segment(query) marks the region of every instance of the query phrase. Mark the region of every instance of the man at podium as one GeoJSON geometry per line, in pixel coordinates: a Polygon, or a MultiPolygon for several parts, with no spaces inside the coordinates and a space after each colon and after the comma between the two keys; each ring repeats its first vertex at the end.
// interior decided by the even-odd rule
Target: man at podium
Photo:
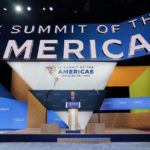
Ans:
{"type": "Polygon", "coordinates": [[[72,130],[77,130],[78,128],[78,108],[80,108],[80,103],[75,97],[75,92],[73,91],[72,90],[70,99],[68,99],[68,101],[66,103],[66,107],[68,110],[68,121],[69,129],[72,130]]]}
{"type": "Polygon", "coordinates": [[[71,98],[67,101],[70,102],[78,102],[78,101],[75,97],[75,92],[73,90],[71,93],[71,98]]]}

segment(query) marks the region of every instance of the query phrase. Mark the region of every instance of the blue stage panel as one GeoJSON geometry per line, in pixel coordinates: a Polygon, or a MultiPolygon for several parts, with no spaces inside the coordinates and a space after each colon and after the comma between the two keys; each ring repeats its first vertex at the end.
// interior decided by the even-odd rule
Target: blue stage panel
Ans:
{"type": "Polygon", "coordinates": [[[0,85],[0,97],[2,97],[14,99],[14,98],[6,88],[1,84],[0,85]]]}
{"type": "Polygon", "coordinates": [[[0,97],[0,130],[6,130],[25,129],[27,126],[27,102],[24,102],[16,100],[0,97]]]}
{"type": "Polygon", "coordinates": [[[128,110],[133,109],[131,110],[136,109],[150,109],[150,97],[135,97],[133,98],[105,98],[103,103],[100,109],[101,110],[128,110]]]}
{"type": "Polygon", "coordinates": [[[54,111],[50,110],[48,110],[47,117],[47,123],[55,123],[59,124],[59,127],[62,128],[68,128],[68,125],[57,115],[54,111]]]}

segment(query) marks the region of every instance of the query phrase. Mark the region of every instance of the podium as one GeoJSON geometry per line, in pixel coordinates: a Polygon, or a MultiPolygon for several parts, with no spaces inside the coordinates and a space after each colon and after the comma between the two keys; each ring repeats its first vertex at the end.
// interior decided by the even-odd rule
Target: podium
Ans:
{"type": "Polygon", "coordinates": [[[81,104],[80,106],[80,102],[66,102],[66,107],[68,110],[68,120],[69,130],[78,130],[78,108],[80,108],[81,104]]]}

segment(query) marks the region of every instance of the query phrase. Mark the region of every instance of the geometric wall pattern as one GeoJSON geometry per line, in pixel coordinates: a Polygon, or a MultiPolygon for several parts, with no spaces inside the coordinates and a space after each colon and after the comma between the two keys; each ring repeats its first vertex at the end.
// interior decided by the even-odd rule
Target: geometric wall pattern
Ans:
{"type": "MultiPolygon", "coordinates": [[[[148,67],[131,85],[129,89],[130,93],[130,97],[141,97],[145,96],[149,97],[150,95],[150,67],[148,67]]],[[[147,109],[143,110],[133,110],[130,112],[150,112],[150,110],[146,110],[147,109]]]]}
{"type": "Polygon", "coordinates": [[[129,87],[143,72],[149,67],[147,66],[117,66],[114,70],[108,82],[107,87],[129,87]]]}
{"type": "MultiPolygon", "coordinates": [[[[112,88],[116,88],[117,90],[122,89],[121,93],[125,89],[127,89],[128,95],[128,97],[139,97],[150,96],[150,67],[148,66],[116,66],[111,76],[107,85],[107,87],[112,88]]],[[[24,88],[23,87],[23,86],[26,86],[25,83],[24,84],[18,85],[17,86],[17,91],[16,93],[18,93],[22,91],[22,87],[24,91],[26,94],[30,88],[27,86],[27,88],[24,88]]],[[[27,101],[27,95],[25,94],[20,94],[19,99],[24,99],[22,100],[27,101]],[[22,98],[20,97],[23,96],[22,98]]],[[[150,112],[149,110],[131,110],[131,112],[150,112]]],[[[14,80],[15,76],[17,76],[17,74],[13,71],[14,78],[12,78],[12,82],[14,80]]],[[[12,95],[16,89],[13,89],[15,86],[15,85],[12,87],[12,95]]],[[[17,77],[17,78],[19,82],[23,79],[17,77]]],[[[17,95],[13,95],[18,98],[17,95]]],[[[122,117],[122,112],[121,115],[122,117]]],[[[116,94],[118,94],[117,92],[116,94]]],[[[130,112],[129,114],[131,114],[130,112]]],[[[110,95],[111,97],[111,94],[110,95]]],[[[102,114],[103,116],[103,113],[102,114]]]]}
{"type": "MultiPolygon", "coordinates": [[[[118,68],[117,66],[111,76],[107,85],[107,87],[129,87],[129,97],[149,97],[150,95],[150,67],[148,66],[119,66],[118,68]]],[[[131,112],[150,112],[150,110],[144,109],[145,110],[139,109],[141,110],[131,110],[131,112]]]]}

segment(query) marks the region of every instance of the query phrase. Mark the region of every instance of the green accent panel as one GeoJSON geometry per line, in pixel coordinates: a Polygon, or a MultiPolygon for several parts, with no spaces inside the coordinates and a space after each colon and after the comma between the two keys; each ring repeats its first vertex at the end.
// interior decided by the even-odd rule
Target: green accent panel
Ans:
{"type": "Polygon", "coordinates": [[[130,110],[131,113],[141,113],[150,112],[150,109],[138,109],[134,110],[130,110]]]}
{"type": "MultiPolygon", "coordinates": [[[[141,75],[141,76],[134,81],[133,84],[130,85],[129,90],[130,97],[149,97],[150,95],[150,67],[148,67],[141,75]]],[[[150,109],[141,109],[137,110],[132,110],[130,111],[135,113],[138,112],[138,113],[141,112],[150,112],[150,109]]]]}

